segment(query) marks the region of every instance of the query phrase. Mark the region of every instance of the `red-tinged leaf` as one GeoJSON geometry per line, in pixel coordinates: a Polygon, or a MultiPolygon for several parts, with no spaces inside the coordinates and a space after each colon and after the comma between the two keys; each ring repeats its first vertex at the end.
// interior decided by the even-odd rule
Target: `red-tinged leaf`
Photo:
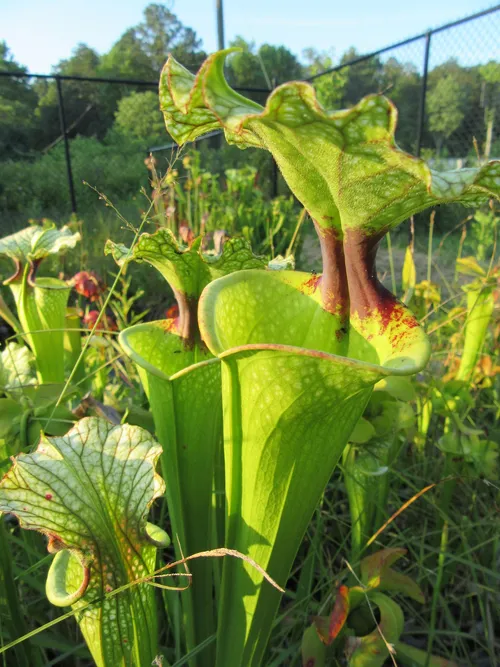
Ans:
{"type": "MultiPolygon", "coordinates": [[[[318,636],[316,625],[311,625],[304,633],[301,646],[302,662],[302,667],[325,667],[326,653],[326,647],[322,642],[318,636]]],[[[327,623],[329,618],[325,617],[327,623]]]]}
{"type": "Polygon", "coordinates": [[[314,616],[313,619],[313,624],[316,630],[317,635],[320,640],[326,645],[330,644],[329,637],[329,626],[330,620],[328,616],[314,616]]]}
{"type": "Polygon", "coordinates": [[[330,617],[328,628],[328,639],[327,644],[331,644],[341,631],[348,617],[350,607],[349,602],[349,589],[347,586],[341,585],[337,590],[336,598],[334,608],[330,617]]]}
{"type": "Polygon", "coordinates": [[[363,559],[360,564],[361,570],[361,581],[366,585],[372,579],[381,575],[384,570],[392,565],[406,554],[406,549],[396,548],[398,549],[383,549],[363,559]]]}
{"type": "Polygon", "coordinates": [[[390,565],[407,553],[402,547],[382,550],[362,560],[360,565],[361,569],[361,578],[364,584],[372,589],[376,588],[380,590],[391,591],[404,594],[418,602],[423,604],[425,601],[425,597],[417,584],[409,577],[392,569],[390,565]]]}
{"type": "Polygon", "coordinates": [[[314,623],[319,637],[324,644],[329,645],[333,642],[343,628],[348,616],[350,607],[349,600],[349,587],[342,585],[337,590],[336,598],[333,610],[330,617],[315,617],[314,623]]]}
{"type": "Polygon", "coordinates": [[[366,586],[374,579],[381,576],[385,570],[393,564],[400,558],[406,554],[408,550],[401,548],[387,548],[366,557],[360,562],[361,576],[362,581],[366,586]]]}
{"type": "Polygon", "coordinates": [[[379,590],[398,592],[403,594],[422,604],[425,604],[425,597],[419,586],[408,576],[389,568],[387,568],[383,573],[380,579],[379,590]]]}

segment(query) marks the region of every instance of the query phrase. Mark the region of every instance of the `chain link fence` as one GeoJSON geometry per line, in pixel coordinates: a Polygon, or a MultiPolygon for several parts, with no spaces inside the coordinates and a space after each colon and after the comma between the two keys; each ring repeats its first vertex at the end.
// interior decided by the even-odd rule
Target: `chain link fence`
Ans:
{"type": "Polygon", "coordinates": [[[403,148],[454,168],[484,159],[500,157],[500,7],[496,6],[475,15],[433,30],[349,62],[341,63],[328,71],[311,77],[310,81],[320,90],[325,90],[325,80],[330,79],[332,88],[337,88],[339,106],[350,106],[359,98],[370,93],[384,93],[397,104],[399,117],[396,139],[403,148]]]}
{"type": "MultiPolygon", "coordinates": [[[[404,149],[424,156],[444,168],[454,168],[477,163],[477,159],[500,158],[500,5],[367,55],[343,62],[310,78],[325,106],[338,109],[354,105],[363,95],[383,92],[395,102],[400,112],[396,139],[404,149]]],[[[0,71],[0,96],[8,96],[8,86],[24,87],[27,96],[34,83],[38,95],[53,96],[52,105],[41,111],[53,114],[46,124],[51,130],[42,138],[33,136],[33,147],[28,152],[4,151],[0,157],[0,220],[3,233],[7,233],[21,218],[46,216],[60,218],[73,212],[86,212],[99,195],[84,183],[97,187],[113,200],[122,202],[136,198],[141,186],[149,188],[148,173],[144,161],[152,144],[139,141],[124,144],[109,130],[121,99],[135,92],[156,91],[158,82],[65,76],[35,75],[23,72],[0,71]]],[[[212,146],[210,167],[221,170],[237,165],[240,149],[227,147],[216,136],[196,144],[203,151],[212,146]]],[[[270,157],[263,151],[255,159],[260,172],[260,184],[272,197],[278,190],[278,173],[270,157]]],[[[172,158],[174,148],[168,143],[154,152],[164,168],[172,158]]],[[[270,91],[261,89],[239,89],[242,93],[261,103],[270,91]]]]}

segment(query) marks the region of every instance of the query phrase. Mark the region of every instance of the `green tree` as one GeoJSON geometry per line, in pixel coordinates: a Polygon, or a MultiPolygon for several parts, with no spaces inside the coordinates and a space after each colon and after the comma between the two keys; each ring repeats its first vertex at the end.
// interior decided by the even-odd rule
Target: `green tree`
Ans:
{"type": "Polygon", "coordinates": [[[197,69],[206,57],[206,53],[201,50],[201,41],[192,29],[184,26],[180,20],[163,4],[152,3],[145,8],[143,21],[132,29],[135,35],[140,42],[142,49],[149,59],[154,71],[159,74],[170,52],[188,69],[197,69]]]}
{"type": "Polygon", "coordinates": [[[449,74],[440,78],[429,92],[427,96],[427,107],[429,123],[429,127],[434,136],[438,155],[440,154],[444,143],[460,126],[464,118],[465,94],[458,82],[449,74]]]}
{"type": "MultiPolygon", "coordinates": [[[[428,99],[434,100],[434,108],[430,109],[427,104],[429,134],[427,138],[430,147],[433,143],[440,142],[440,148],[445,148],[450,155],[462,157],[474,150],[472,140],[475,136],[480,144],[484,140],[485,132],[484,118],[481,109],[481,78],[478,67],[462,67],[455,59],[451,59],[434,68],[429,74],[428,89],[428,99]],[[460,122],[452,132],[439,136],[431,126],[430,114],[434,110],[435,121],[440,114],[439,109],[441,105],[439,92],[433,93],[437,89],[441,88],[444,94],[448,96],[448,100],[451,120],[457,121],[458,117],[462,114],[460,122]],[[448,81],[445,85],[442,80],[448,81]]],[[[446,116],[447,112],[445,108],[442,113],[446,116]]]]}
{"type": "MultiPolygon", "coordinates": [[[[105,98],[106,90],[98,83],[79,81],[62,81],[62,87],[67,125],[72,135],[81,134],[87,136],[93,135],[102,138],[112,123],[114,117],[106,107],[105,98]]],[[[44,148],[58,137],[60,133],[58,99],[58,93],[55,81],[42,81],[35,83],[35,89],[39,97],[37,112],[40,134],[39,148],[44,148]]],[[[96,77],[99,72],[100,58],[96,51],[84,44],[79,44],[74,50],[71,57],[60,61],[53,69],[53,73],[71,76],[96,77]]]]}
{"type": "MultiPolygon", "coordinates": [[[[347,68],[324,75],[315,79],[313,83],[319,100],[326,109],[337,110],[343,106],[344,90],[348,79],[347,68]]],[[[308,48],[303,51],[303,56],[307,64],[306,75],[309,77],[329,69],[334,66],[333,58],[333,54],[326,52],[319,52],[313,48],[308,48]]]]}
{"type": "MultiPolygon", "coordinates": [[[[302,79],[304,75],[304,69],[294,54],[289,51],[286,47],[263,44],[258,50],[254,42],[248,42],[239,36],[231,42],[230,46],[238,48],[242,51],[234,53],[228,60],[227,77],[232,86],[244,88],[272,88],[275,83],[283,83],[291,80],[302,79]]],[[[252,96],[259,102],[264,101],[266,96],[258,95],[252,96]]]]}
{"type": "Polygon", "coordinates": [[[131,28],[126,31],[115,44],[111,47],[110,51],[102,56],[99,71],[102,76],[127,79],[148,80],[154,81],[157,77],[157,73],[149,55],[147,54],[142,41],[136,33],[135,29],[131,28]]]}
{"type": "Polygon", "coordinates": [[[395,58],[391,58],[383,64],[380,76],[380,83],[381,91],[395,103],[398,109],[398,123],[396,137],[398,144],[407,150],[415,151],[417,124],[421,87],[421,76],[413,63],[401,63],[395,58]]]}
{"type": "Polygon", "coordinates": [[[158,96],[156,92],[150,91],[145,92],[135,92],[121,99],[118,103],[118,109],[115,115],[115,127],[121,134],[146,141],[161,136],[166,136],[166,131],[163,116],[159,108],[158,96]]]}
{"type": "Polygon", "coordinates": [[[484,157],[487,161],[491,153],[491,149],[494,136],[494,127],[496,111],[500,103],[500,62],[491,61],[486,64],[479,67],[479,73],[482,79],[481,92],[481,101],[484,112],[484,120],[486,128],[486,135],[484,145],[484,157]]]}
{"type": "MultiPolygon", "coordinates": [[[[381,76],[382,72],[382,63],[378,57],[374,57],[346,68],[347,80],[344,89],[344,105],[351,106],[355,104],[363,97],[369,94],[381,92],[382,88],[381,76]]],[[[340,64],[349,63],[361,55],[352,46],[341,57],[340,64]]]]}
{"type": "MultiPolygon", "coordinates": [[[[28,151],[32,137],[34,113],[37,102],[37,97],[26,78],[0,77],[0,156],[7,158],[13,158],[28,151]]],[[[12,72],[19,71],[26,72],[27,70],[14,60],[5,42],[0,42],[0,71],[8,71],[12,72]]]]}

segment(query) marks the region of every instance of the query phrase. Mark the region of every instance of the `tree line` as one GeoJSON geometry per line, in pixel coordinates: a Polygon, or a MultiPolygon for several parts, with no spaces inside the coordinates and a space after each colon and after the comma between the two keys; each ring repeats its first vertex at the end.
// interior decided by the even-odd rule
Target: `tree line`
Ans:
{"type": "MultiPolygon", "coordinates": [[[[495,116],[500,104],[500,64],[494,61],[470,67],[461,67],[456,60],[449,60],[432,69],[429,74],[423,146],[439,155],[465,157],[472,149],[472,137],[476,138],[479,152],[486,157],[500,154],[500,135],[495,116]]],[[[78,44],[70,58],[60,61],[53,69],[54,74],[156,81],[169,53],[194,72],[206,57],[201,41],[192,28],[184,26],[174,13],[162,4],[151,4],[144,9],[143,20],[123,34],[107,53],[101,55],[86,44],[78,44]]],[[[132,139],[147,142],[167,137],[159,110],[156,91],[128,85],[74,81],[63,81],[66,116],[71,136],[93,137],[99,141],[132,139]]],[[[374,57],[319,78],[314,83],[320,100],[326,108],[336,109],[351,106],[368,93],[383,92],[395,102],[399,110],[398,142],[404,149],[415,150],[422,74],[413,63],[401,62],[396,58],[374,57]]],[[[55,81],[0,77],[0,160],[26,159],[47,151],[60,139],[58,97],[55,81]]],[[[258,47],[238,36],[230,45],[242,48],[228,59],[227,76],[230,84],[243,88],[271,88],[278,83],[310,76],[334,66],[333,54],[306,48],[300,61],[287,47],[264,44],[258,47]]],[[[27,71],[12,56],[6,43],[0,41],[0,71],[27,71]]],[[[343,54],[337,64],[348,63],[360,55],[352,48],[343,54]]],[[[266,95],[248,92],[248,96],[261,103],[266,95]]]]}

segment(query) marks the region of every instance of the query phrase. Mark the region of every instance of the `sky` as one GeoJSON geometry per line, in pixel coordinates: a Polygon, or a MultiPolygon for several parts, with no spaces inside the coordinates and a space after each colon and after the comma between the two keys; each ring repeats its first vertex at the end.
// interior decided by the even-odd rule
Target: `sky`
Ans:
{"type": "MultiPolygon", "coordinates": [[[[473,0],[355,0],[223,0],[226,43],[238,35],[256,43],[283,44],[300,57],[304,49],[311,46],[319,50],[332,50],[336,59],[352,45],[361,53],[366,53],[492,6],[493,2],[473,0]]],[[[33,73],[48,73],[59,60],[69,57],[74,47],[82,42],[102,53],[106,52],[126,29],[140,22],[143,9],[148,4],[147,0],[24,0],[0,0],[0,40],[6,41],[15,59],[33,73]]],[[[476,34],[471,30],[457,29],[456,34],[442,33],[430,56],[442,60],[454,54],[463,59],[478,60],[500,58],[500,12],[496,12],[494,21],[482,19],[487,32],[475,26],[476,34]],[[461,34],[470,44],[470,48],[465,48],[461,34]]],[[[216,33],[215,0],[176,0],[166,3],[185,25],[193,28],[203,40],[203,48],[209,53],[217,48],[216,33]]],[[[408,47],[406,60],[419,61],[422,56],[420,44],[408,47]]]]}

